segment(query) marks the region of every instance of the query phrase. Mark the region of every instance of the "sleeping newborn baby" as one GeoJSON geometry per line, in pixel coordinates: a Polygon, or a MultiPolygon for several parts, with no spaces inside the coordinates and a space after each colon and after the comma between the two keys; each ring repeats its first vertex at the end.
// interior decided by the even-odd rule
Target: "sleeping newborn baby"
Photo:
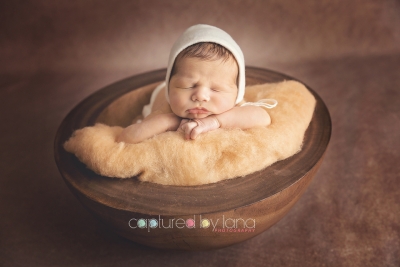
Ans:
{"type": "Polygon", "coordinates": [[[235,128],[246,129],[259,126],[267,126],[272,122],[266,108],[272,108],[278,103],[272,99],[266,99],[256,102],[250,102],[244,103],[243,98],[245,90],[245,67],[243,54],[240,48],[230,35],[218,28],[207,25],[196,25],[187,29],[178,39],[171,50],[165,83],[158,86],[153,92],[150,104],[145,107],[143,111],[144,118],[142,122],[133,124],[124,129],[118,137],[116,142],[137,143],[167,131],[178,131],[183,132],[186,139],[196,139],[200,134],[220,128],[235,128]]]}

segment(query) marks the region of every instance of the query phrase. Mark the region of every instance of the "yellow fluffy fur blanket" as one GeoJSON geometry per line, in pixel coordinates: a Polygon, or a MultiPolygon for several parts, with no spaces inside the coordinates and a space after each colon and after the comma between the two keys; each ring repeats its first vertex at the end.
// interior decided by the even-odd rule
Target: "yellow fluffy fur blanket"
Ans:
{"type": "MultiPolygon", "coordinates": [[[[246,87],[245,101],[252,102],[266,98],[272,98],[278,100],[278,106],[268,111],[272,120],[271,126],[254,128],[246,130],[234,129],[218,129],[201,135],[195,140],[185,140],[182,133],[174,132],[168,132],[160,134],[141,143],[135,144],[115,143],[115,137],[124,129],[119,126],[109,126],[98,123],[94,126],[88,127],[75,131],[72,137],[64,144],[64,148],[69,152],[73,153],[92,170],[101,175],[110,177],[125,178],[139,176],[138,180],[168,185],[197,185],[217,182],[226,179],[243,176],[265,168],[275,162],[289,157],[300,151],[305,132],[312,118],[315,105],[315,99],[305,86],[295,81],[285,81],[280,83],[256,85],[246,87]]],[[[121,107],[136,104],[131,98],[126,98],[125,103],[121,107]]]]}

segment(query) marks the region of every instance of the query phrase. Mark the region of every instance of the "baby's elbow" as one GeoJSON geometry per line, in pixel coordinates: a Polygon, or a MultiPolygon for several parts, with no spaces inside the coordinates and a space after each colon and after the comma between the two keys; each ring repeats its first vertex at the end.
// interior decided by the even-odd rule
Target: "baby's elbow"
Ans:
{"type": "Polygon", "coordinates": [[[264,124],[265,122],[264,126],[266,127],[270,125],[271,123],[271,119],[269,115],[265,120],[264,124]]]}
{"type": "Polygon", "coordinates": [[[126,143],[131,144],[139,143],[141,141],[136,139],[138,138],[134,138],[136,137],[131,135],[133,134],[129,134],[126,130],[123,130],[116,138],[116,142],[118,143],[122,142],[126,143]]]}
{"type": "Polygon", "coordinates": [[[117,143],[124,142],[126,142],[126,136],[124,132],[123,130],[119,135],[118,134],[115,140],[117,143]]]}
{"type": "Polygon", "coordinates": [[[264,127],[268,127],[271,123],[271,122],[270,118],[263,118],[263,120],[258,123],[261,123],[257,126],[264,127]]]}
{"type": "Polygon", "coordinates": [[[263,113],[259,122],[261,124],[258,126],[266,127],[270,125],[271,123],[271,118],[268,113],[268,112],[263,109],[263,113]]]}

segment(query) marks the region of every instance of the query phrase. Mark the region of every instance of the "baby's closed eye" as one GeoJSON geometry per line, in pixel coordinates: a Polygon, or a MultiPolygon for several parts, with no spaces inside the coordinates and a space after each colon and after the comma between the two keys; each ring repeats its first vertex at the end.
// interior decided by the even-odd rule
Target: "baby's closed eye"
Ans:
{"type": "Polygon", "coordinates": [[[180,84],[176,86],[178,87],[176,88],[183,89],[192,89],[197,85],[195,84],[180,84]]]}

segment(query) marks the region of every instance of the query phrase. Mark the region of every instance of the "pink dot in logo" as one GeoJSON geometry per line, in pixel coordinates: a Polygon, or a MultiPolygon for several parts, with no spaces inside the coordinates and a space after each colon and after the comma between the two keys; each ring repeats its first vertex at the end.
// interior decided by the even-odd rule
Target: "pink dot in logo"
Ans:
{"type": "Polygon", "coordinates": [[[193,228],[195,224],[193,219],[187,219],[186,222],[186,226],[189,228],[193,228]]]}

